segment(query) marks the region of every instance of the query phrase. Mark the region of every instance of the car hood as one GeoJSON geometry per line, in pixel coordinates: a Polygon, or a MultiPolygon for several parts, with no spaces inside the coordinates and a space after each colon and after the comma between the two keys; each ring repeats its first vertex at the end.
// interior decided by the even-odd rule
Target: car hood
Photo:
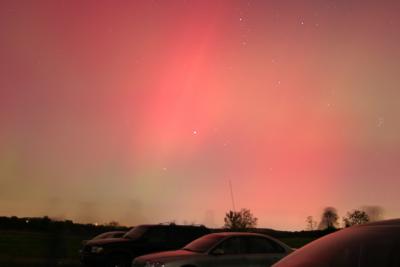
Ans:
{"type": "Polygon", "coordinates": [[[91,240],[87,241],[86,245],[94,246],[98,246],[110,244],[117,243],[122,243],[129,242],[129,239],[125,238],[103,238],[105,239],[101,239],[91,240]]]}
{"type": "Polygon", "coordinates": [[[190,257],[202,254],[200,253],[184,250],[176,250],[174,251],[168,251],[149,254],[142,256],[136,258],[135,261],[140,262],[148,262],[146,261],[155,262],[165,262],[183,259],[183,258],[190,257]]]}

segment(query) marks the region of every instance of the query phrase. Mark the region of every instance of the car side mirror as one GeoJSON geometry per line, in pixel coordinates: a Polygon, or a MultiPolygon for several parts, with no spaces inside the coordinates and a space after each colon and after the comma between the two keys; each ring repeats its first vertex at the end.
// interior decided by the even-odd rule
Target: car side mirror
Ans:
{"type": "Polygon", "coordinates": [[[222,248],[219,248],[215,249],[212,253],[212,254],[217,256],[222,255],[226,254],[225,253],[223,249],[222,248]]]}

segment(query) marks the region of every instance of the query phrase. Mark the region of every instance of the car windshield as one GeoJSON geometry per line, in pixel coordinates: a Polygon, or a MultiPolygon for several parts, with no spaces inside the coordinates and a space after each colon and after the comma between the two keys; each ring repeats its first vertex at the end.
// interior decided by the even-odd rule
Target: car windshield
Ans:
{"type": "Polygon", "coordinates": [[[103,239],[106,238],[111,234],[108,232],[100,234],[96,236],[91,240],[103,239]]]}
{"type": "Polygon", "coordinates": [[[319,239],[307,245],[288,256],[273,267],[301,267],[305,266],[310,267],[318,266],[329,267],[335,267],[339,266],[344,267],[363,266],[367,267],[374,266],[386,267],[387,266],[399,266],[392,263],[397,262],[400,258],[393,259],[398,256],[397,249],[397,244],[400,234],[392,229],[383,229],[376,227],[360,228],[342,230],[319,239]]]}
{"type": "Polygon", "coordinates": [[[147,231],[148,227],[144,226],[139,226],[135,227],[130,230],[125,234],[124,234],[123,238],[133,239],[137,239],[139,238],[147,231]]]}
{"type": "Polygon", "coordinates": [[[224,236],[216,234],[210,234],[205,236],[204,236],[197,239],[193,241],[187,245],[183,248],[185,250],[197,252],[205,252],[212,248],[215,245],[221,240],[225,237],[224,236]]]}
{"type": "Polygon", "coordinates": [[[92,240],[95,240],[107,238],[113,238],[122,237],[125,233],[126,232],[121,232],[116,231],[112,232],[106,232],[98,235],[93,238],[92,240]]]}

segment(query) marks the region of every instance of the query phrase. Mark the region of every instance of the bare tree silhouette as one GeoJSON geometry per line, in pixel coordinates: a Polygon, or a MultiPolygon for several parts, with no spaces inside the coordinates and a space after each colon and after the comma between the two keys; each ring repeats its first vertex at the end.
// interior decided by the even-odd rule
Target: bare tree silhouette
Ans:
{"type": "Polygon", "coordinates": [[[339,217],[336,208],[332,207],[326,207],[323,212],[321,218],[318,228],[323,230],[324,229],[334,229],[338,227],[339,225],[338,221],[339,217]]]}
{"type": "Polygon", "coordinates": [[[227,213],[226,214],[224,220],[225,224],[224,227],[231,230],[236,231],[244,231],[250,228],[255,228],[257,224],[257,218],[253,216],[249,209],[241,209],[241,210],[237,212],[232,210],[227,213]]]}
{"type": "Polygon", "coordinates": [[[369,222],[369,217],[365,211],[357,210],[355,210],[351,212],[347,212],[347,216],[343,218],[343,220],[345,227],[349,227],[353,225],[357,225],[362,224],[369,222]]]}
{"type": "Polygon", "coordinates": [[[306,219],[306,230],[307,230],[311,231],[316,230],[317,226],[317,222],[313,219],[313,216],[308,216],[306,219]]]}

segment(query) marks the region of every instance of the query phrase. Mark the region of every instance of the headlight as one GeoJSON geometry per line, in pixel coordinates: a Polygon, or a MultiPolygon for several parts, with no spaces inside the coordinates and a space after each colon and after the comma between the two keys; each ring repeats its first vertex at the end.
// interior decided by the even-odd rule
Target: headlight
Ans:
{"type": "Polygon", "coordinates": [[[160,262],[146,262],[145,267],[165,267],[165,264],[160,262]]]}
{"type": "Polygon", "coordinates": [[[101,253],[103,251],[103,247],[94,246],[91,248],[91,252],[94,253],[101,253]]]}

